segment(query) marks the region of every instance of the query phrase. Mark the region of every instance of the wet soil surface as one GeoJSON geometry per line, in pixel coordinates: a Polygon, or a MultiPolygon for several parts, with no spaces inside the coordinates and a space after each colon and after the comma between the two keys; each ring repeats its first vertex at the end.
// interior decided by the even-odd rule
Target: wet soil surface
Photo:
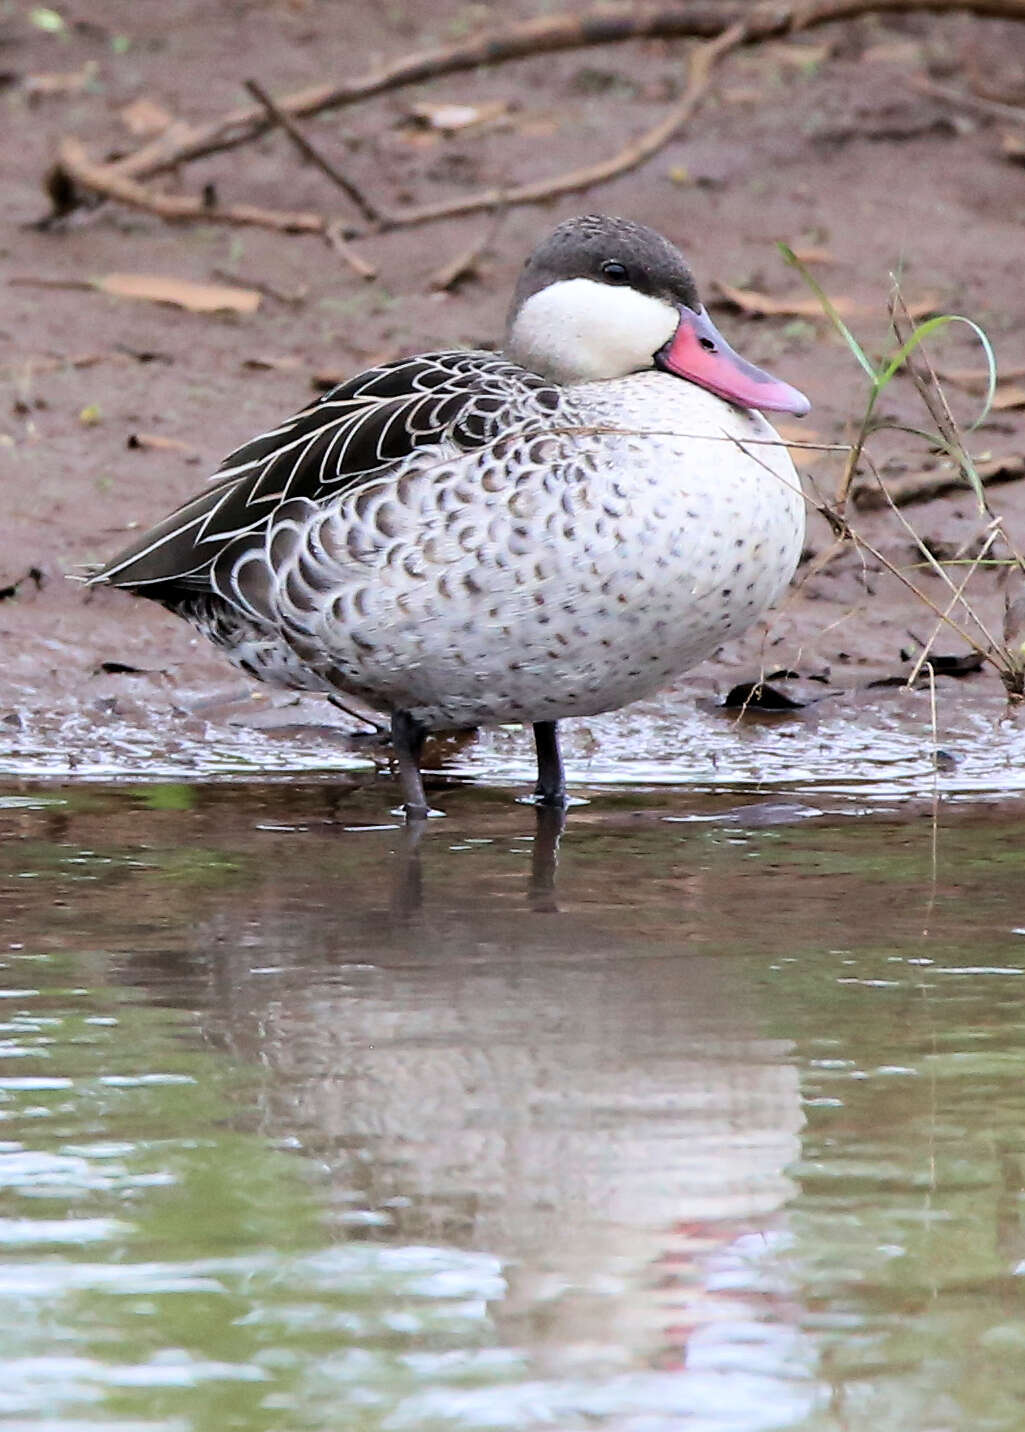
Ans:
{"type": "MultiPolygon", "coordinates": [[[[194,3],[176,7],[173,28],[157,8],[100,0],[85,10],[58,7],[59,28],[25,3],[0,15],[5,143],[3,185],[3,522],[0,526],[0,760],[9,772],[128,772],[371,765],[366,747],[349,745],[350,723],[318,702],[250,689],[176,619],[116,592],[86,592],[66,577],[110,552],[196,489],[231,447],[307,402],[318,374],[345,375],[373,358],[453,344],[496,345],[516,268],[543,229],[582,208],[623,212],[653,223],[684,246],[714,307],[717,283],[807,298],[773,246],[778,239],[827,255],[814,269],[829,291],[860,306],[852,322],[871,352],[885,349],[889,274],[899,269],[906,294],[984,323],[1007,373],[1025,364],[1025,304],[1018,264],[1025,171],[1007,156],[1003,123],[921,92],[920,81],[1012,101],[1025,93],[1024,29],[960,17],[865,19],[731,57],[690,128],[640,170],[586,195],[508,213],[474,273],[454,293],[431,290],[436,269],[489,231],[488,218],[470,218],[355,241],[379,275],[367,283],[317,238],[206,226],[174,227],[110,204],[44,233],[30,226],[47,208],[40,184],[62,135],[75,134],[99,157],[135,146],[139,99],[190,120],[209,119],[244,100],[249,75],[279,93],[463,35],[496,16],[484,6],[194,3]],[[127,271],[260,287],[260,309],[247,316],[202,315],[82,289],[39,286],[127,271]]],[[[731,726],[698,705],[763,672],[797,672],[790,693],[819,700],[757,739],[800,768],[873,747],[887,761],[889,734],[915,756],[934,748],[930,700],[867,684],[908,670],[902,658],[932,634],[934,615],[876,560],[849,550],[816,572],[831,535],[816,517],[801,580],[780,610],[649,708],[566,732],[576,780],[606,779],[618,759],[627,779],[646,763],[664,780],[730,769],[731,726]]],[[[310,136],[368,190],[394,207],[550,173],[606,154],[656,121],[685,76],[686,45],[648,42],[574,52],[454,77],[306,121],[310,136]],[[450,134],[412,122],[411,106],[443,102],[495,107],[488,122],[450,134]]],[[[717,307],[716,316],[740,350],[806,389],[815,406],[802,434],[824,444],[847,439],[864,404],[865,378],[829,327],[806,317],[756,320],[717,307]]],[[[278,135],[192,165],[173,181],[194,191],[209,183],[225,201],[343,212],[344,199],[278,135]]],[[[955,764],[986,759],[994,788],[1021,763],[1021,726],[1005,714],[998,679],[986,672],[938,684],[938,742],[955,764]]],[[[915,528],[938,551],[971,550],[985,526],[968,492],[907,509],[915,528]]],[[[856,523],[890,563],[912,570],[922,555],[894,513],[862,512],[856,523]]],[[[974,437],[978,455],[1020,457],[1025,429],[1013,397],[974,437]]],[[[514,735],[461,750],[448,769],[507,780],[514,735]]],[[[929,467],[937,458],[907,434],[877,438],[875,458],[890,475],[929,467]]],[[[980,570],[970,582],[982,621],[998,633],[1004,598],[998,575],[980,570]]],[[[948,370],[983,367],[969,334],[951,329],[934,356],[948,370]]],[[[884,411],[919,427],[925,419],[910,381],[901,377],[886,392],[884,411]]],[[[996,488],[993,502],[1019,540],[1025,527],[1025,483],[996,488]]],[[[841,461],[835,454],[801,453],[806,481],[831,494],[841,461]]],[[[933,603],[946,605],[945,588],[929,572],[912,571],[933,603]]],[[[954,384],[950,401],[969,420],[979,398],[954,384]]],[[[968,645],[953,631],[935,649],[960,655],[968,645]]],[[[531,16],[533,5],[504,6],[503,22],[531,16]]]]}

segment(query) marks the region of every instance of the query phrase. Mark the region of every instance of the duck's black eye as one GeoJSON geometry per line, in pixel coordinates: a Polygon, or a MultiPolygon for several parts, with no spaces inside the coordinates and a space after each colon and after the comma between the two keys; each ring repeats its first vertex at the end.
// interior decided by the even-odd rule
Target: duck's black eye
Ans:
{"type": "Polygon", "coordinates": [[[628,270],[625,265],[618,261],[610,260],[602,263],[601,272],[604,278],[611,284],[626,284],[629,280],[628,270]]]}

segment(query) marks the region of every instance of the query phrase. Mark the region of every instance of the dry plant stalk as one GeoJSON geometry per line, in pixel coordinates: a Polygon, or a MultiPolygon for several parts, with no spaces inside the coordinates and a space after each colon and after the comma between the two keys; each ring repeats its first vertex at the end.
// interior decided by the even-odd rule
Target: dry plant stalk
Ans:
{"type": "MultiPolygon", "coordinates": [[[[1025,560],[1005,530],[1002,517],[991,509],[978,470],[970,457],[935,370],[920,341],[924,330],[918,330],[898,290],[890,300],[889,311],[899,348],[897,357],[876,373],[867,407],[845,464],[844,475],[835,504],[818,503],[819,509],[831,524],[837,539],[819,570],[849,541],[868,553],[903,584],[936,618],[934,628],[920,653],[906,684],[913,685],[924,667],[930,667],[930,654],[941,631],[948,626],[983,660],[997,671],[1009,696],[1019,700],[1025,693],[1025,666],[1008,640],[1006,626],[1001,639],[994,635],[966,591],[972,579],[991,562],[990,554],[1000,545],[1007,554],[997,565],[1025,576],[1025,560]],[[935,427],[936,440],[958,465],[962,485],[974,488],[982,511],[989,519],[986,536],[960,581],[955,580],[905,516],[863,448],[873,430],[872,415],[875,400],[898,366],[907,370],[935,427]],[[921,555],[925,565],[948,588],[949,598],[942,607],[861,533],[844,508],[857,465],[864,460],[871,469],[880,495],[874,506],[888,506],[921,555]]],[[[851,334],[844,333],[854,351],[861,352],[851,334]]],[[[985,344],[985,335],[973,324],[985,344]]],[[[939,318],[937,325],[951,319],[939,318]]]]}

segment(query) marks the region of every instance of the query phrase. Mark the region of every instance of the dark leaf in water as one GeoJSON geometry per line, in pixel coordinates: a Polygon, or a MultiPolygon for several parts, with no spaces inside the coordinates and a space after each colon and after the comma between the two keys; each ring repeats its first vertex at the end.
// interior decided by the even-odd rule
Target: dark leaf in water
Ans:
{"type": "Polygon", "coordinates": [[[800,709],[806,704],[792,698],[782,691],[763,682],[753,682],[749,681],[737,684],[728,692],[723,702],[724,708],[761,712],[778,712],[800,709]]]}

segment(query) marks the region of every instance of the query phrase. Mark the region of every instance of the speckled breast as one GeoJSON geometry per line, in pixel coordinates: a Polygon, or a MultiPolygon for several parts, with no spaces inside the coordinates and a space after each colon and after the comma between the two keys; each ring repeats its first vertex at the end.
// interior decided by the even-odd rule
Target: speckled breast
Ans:
{"type": "Polygon", "coordinates": [[[789,455],[765,420],[670,376],[655,373],[567,390],[563,406],[543,428],[535,422],[472,454],[425,453],[324,507],[299,499],[280,508],[269,535],[275,621],[298,656],[330,684],[382,706],[410,709],[427,727],[462,726],[505,720],[547,720],[616,708],[649,694],[749,625],[781,594],[796,568],[804,533],[804,504],[789,455]]]}

